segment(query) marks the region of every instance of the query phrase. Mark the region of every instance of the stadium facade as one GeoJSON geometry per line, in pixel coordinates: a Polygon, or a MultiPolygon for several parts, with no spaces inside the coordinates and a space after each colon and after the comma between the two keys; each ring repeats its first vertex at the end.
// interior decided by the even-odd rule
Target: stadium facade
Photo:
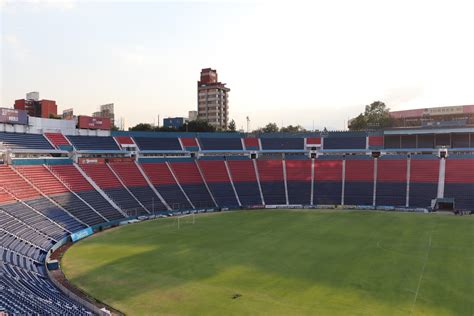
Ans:
{"type": "Polygon", "coordinates": [[[57,287],[64,287],[49,276],[54,267],[51,253],[66,242],[78,240],[104,228],[121,224],[141,216],[150,217],[162,214],[248,208],[304,207],[309,208],[342,206],[375,209],[393,209],[409,211],[425,211],[447,206],[459,211],[474,211],[474,128],[466,126],[399,129],[369,132],[324,132],[291,134],[187,133],[114,132],[99,129],[79,129],[74,125],[63,127],[66,121],[31,119],[27,122],[15,118],[10,111],[0,125],[0,216],[2,281],[0,291],[3,295],[1,309],[12,314],[65,314],[84,315],[102,312],[75,295],[66,295],[57,287]]]}
{"type": "Polygon", "coordinates": [[[474,105],[463,105],[459,106],[451,106],[435,107],[415,109],[410,110],[394,111],[390,112],[391,117],[394,118],[394,127],[398,128],[417,127],[442,127],[465,126],[474,126],[474,105]]]}

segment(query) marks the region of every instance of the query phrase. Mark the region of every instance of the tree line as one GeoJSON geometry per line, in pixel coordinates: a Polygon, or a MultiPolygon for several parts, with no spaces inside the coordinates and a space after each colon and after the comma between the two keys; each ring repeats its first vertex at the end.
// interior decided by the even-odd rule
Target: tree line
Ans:
{"type": "MultiPolygon", "coordinates": [[[[388,128],[393,126],[394,120],[390,115],[390,110],[382,101],[377,101],[365,106],[365,111],[361,113],[355,118],[349,122],[349,130],[353,131],[370,130],[374,130],[388,128]]],[[[128,129],[131,131],[181,132],[214,132],[218,131],[227,132],[237,132],[235,120],[232,119],[225,130],[218,130],[207,122],[203,120],[196,120],[187,122],[179,128],[165,127],[156,127],[148,123],[140,123],[128,129]]],[[[280,132],[285,133],[309,132],[305,128],[300,125],[291,125],[279,127],[276,123],[271,122],[262,127],[252,131],[252,133],[276,133],[280,132]]]]}

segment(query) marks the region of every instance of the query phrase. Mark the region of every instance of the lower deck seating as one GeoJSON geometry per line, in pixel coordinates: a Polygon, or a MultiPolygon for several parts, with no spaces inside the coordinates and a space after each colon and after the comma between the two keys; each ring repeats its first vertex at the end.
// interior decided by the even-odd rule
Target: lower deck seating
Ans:
{"type": "Polygon", "coordinates": [[[91,226],[99,224],[105,221],[105,219],[99,215],[87,205],[78,197],[72,193],[65,193],[61,194],[50,196],[50,198],[60,205],[70,213],[83,222],[91,226]]]}
{"type": "Polygon", "coordinates": [[[239,206],[236,196],[228,175],[226,166],[224,160],[200,160],[198,163],[203,173],[204,177],[215,200],[217,204],[221,207],[227,207],[234,208],[239,206]]]}
{"type": "Polygon", "coordinates": [[[90,315],[93,314],[73,301],[63,294],[44,276],[0,261],[1,269],[4,275],[0,281],[0,291],[2,294],[2,306],[8,312],[14,315],[90,315]]]}
{"type": "Polygon", "coordinates": [[[132,162],[125,163],[110,164],[110,166],[135,197],[137,199],[141,202],[149,212],[162,211],[166,210],[166,207],[155,193],[150,187],[140,171],[136,164],[132,162]]]}
{"type": "Polygon", "coordinates": [[[362,205],[369,206],[373,205],[374,189],[374,160],[366,157],[358,159],[346,159],[345,164],[345,178],[344,201],[344,205],[362,205]]]}
{"type": "Polygon", "coordinates": [[[0,206],[0,208],[12,216],[20,220],[41,232],[56,240],[60,240],[68,235],[68,231],[61,227],[50,219],[40,213],[33,210],[24,204],[19,202],[11,204],[0,206]]]}
{"type": "Polygon", "coordinates": [[[170,163],[170,167],[180,183],[182,188],[193,204],[197,208],[212,208],[216,207],[204,182],[196,166],[194,161],[184,161],[182,162],[174,162],[170,163]]]}
{"type": "Polygon", "coordinates": [[[270,205],[282,205],[287,204],[285,189],[284,179],[283,174],[283,163],[281,159],[270,159],[266,160],[258,160],[257,164],[261,187],[264,198],[265,204],[270,205]]]}
{"type": "Polygon", "coordinates": [[[314,173],[313,204],[328,205],[336,205],[341,204],[342,194],[342,159],[333,158],[335,159],[319,159],[315,160],[314,173]]]}
{"type": "Polygon", "coordinates": [[[406,206],[407,180],[407,157],[389,157],[387,158],[383,157],[378,159],[377,170],[376,204],[382,206],[406,206]]]}
{"type": "Polygon", "coordinates": [[[159,162],[157,163],[142,163],[141,166],[147,176],[156,189],[161,195],[169,205],[171,209],[182,210],[189,210],[193,208],[189,203],[186,197],[176,182],[167,165],[165,162],[159,162]]]}
{"type": "Polygon", "coordinates": [[[311,184],[312,176],[312,160],[286,160],[285,164],[286,168],[287,180],[287,185],[289,204],[300,204],[307,205],[311,204],[311,192],[312,188],[311,184]]]}
{"type": "Polygon", "coordinates": [[[411,158],[410,166],[411,174],[410,172],[409,205],[411,207],[418,207],[427,208],[431,207],[432,200],[436,199],[438,189],[439,167],[439,159],[431,158],[426,158],[420,157],[419,159],[415,158],[411,158]]]}
{"type": "Polygon", "coordinates": [[[256,175],[253,163],[253,161],[249,159],[243,160],[228,160],[227,162],[234,186],[241,202],[242,206],[249,206],[260,205],[264,204],[261,197],[260,190],[258,186],[256,175]]]}
{"type": "Polygon", "coordinates": [[[109,221],[122,219],[125,217],[117,210],[98,192],[94,190],[90,191],[85,191],[77,192],[78,195],[109,221]]]}
{"type": "Polygon", "coordinates": [[[148,211],[144,209],[130,193],[124,187],[118,188],[108,188],[103,190],[125,213],[131,216],[137,214],[141,215],[148,214],[148,211]]]}
{"type": "Polygon", "coordinates": [[[449,198],[454,198],[455,202],[455,208],[459,210],[474,210],[474,156],[468,155],[458,157],[452,156],[446,159],[446,169],[444,197],[449,198]]]}
{"type": "Polygon", "coordinates": [[[70,214],[56,205],[46,198],[45,197],[36,199],[23,201],[28,205],[34,209],[55,222],[66,229],[72,232],[80,230],[86,227],[85,225],[80,222],[70,214]]]}

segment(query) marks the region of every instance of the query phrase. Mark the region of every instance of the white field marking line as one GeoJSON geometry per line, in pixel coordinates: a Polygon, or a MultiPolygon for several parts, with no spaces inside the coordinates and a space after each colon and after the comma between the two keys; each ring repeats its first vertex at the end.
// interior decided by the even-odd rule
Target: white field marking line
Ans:
{"type": "Polygon", "coordinates": [[[410,315],[412,315],[415,309],[415,307],[417,299],[421,285],[425,270],[428,260],[431,248],[432,240],[432,231],[430,232],[428,248],[425,259],[422,269],[419,279],[417,287],[415,294],[414,301],[411,308],[410,315]]]}

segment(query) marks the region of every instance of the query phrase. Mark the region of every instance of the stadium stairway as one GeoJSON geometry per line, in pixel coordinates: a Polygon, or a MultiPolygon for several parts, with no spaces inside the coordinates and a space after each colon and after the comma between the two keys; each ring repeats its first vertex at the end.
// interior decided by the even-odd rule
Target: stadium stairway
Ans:
{"type": "Polygon", "coordinates": [[[71,149],[72,145],[63,134],[59,133],[45,133],[44,136],[48,139],[50,143],[58,149],[62,149],[63,148],[67,149],[71,149]]]}

